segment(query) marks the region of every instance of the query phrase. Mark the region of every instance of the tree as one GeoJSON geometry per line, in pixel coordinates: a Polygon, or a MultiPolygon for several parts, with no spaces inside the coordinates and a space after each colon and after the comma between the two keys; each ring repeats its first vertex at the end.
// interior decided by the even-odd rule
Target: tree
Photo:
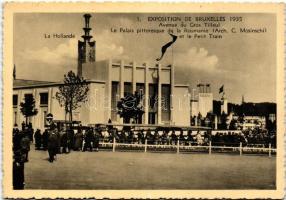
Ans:
{"type": "Polygon", "coordinates": [[[141,98],[138,92],[135,92],[135,94],[128,94],[117,103],[118,113],[119,114],[121,118],[123,118],[124,123],[130,123],[130,119],[134,119],[137,124],[138,122],[138,121],[142,116],[144,112],[143,107],[141,103],[141,98]]]}
{"type": "Polygon", "coordinates": [[[59,86],[59,92],[56,93],[56,98],[59,102],[60,106],[65,108],[65,115],[69,114],[69,121],[71,121],[71,123],[73,119],[72,116],[73,110],[75,110],[80,107],[80,103],[83,103],[87,101],[87,97],[89,89],[87,81],[77,75],[74,72],[70,71],[65,75],[64,76],[64,84],[59,86]]]}
{"type": "Polygon", "coordinates": [[[20,105],[21,108],[20,109],[21,113],[25,116],[26,120],[26,124],[28,124],[28,118],[37,114],[38,112],[38,111],[35,107],[35,100],[32,94],[26,94],[24,98],[24,102],[21,102],[20,105]]]}

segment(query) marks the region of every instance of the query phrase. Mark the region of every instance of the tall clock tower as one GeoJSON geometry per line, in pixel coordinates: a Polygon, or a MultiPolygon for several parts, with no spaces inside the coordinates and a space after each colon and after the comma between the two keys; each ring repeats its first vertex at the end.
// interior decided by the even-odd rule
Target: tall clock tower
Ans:
{"type": "Polygon", "coordinates": [[[78,70],[77,72],[80,77],[82,76],[82,71],[83,65],[87,64],[91,64],[95,63],[96,59],[96,51],[95,53],[96,46],[96,42],[91,40],[93,36],[90,35],[90,33],[91,29],[89,24],[91,16],[90,14],[85,14],[83,16],[85,20],[85,27],[83,28],[84,32],[84,35],[82,35],[83,41],[78,40],[78,70]]]}

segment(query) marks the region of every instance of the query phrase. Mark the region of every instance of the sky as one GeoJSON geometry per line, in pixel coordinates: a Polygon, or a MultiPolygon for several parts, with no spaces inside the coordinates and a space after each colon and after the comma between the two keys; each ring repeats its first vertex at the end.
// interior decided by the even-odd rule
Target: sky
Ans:
{"type": "MultiPolygon", "coordinates": [[[[219,87],[224,85],[226,96],[230,102],[240,103],[243,95],[246,102],[276,102],[276,19],[274,14],[238,14],[244,21],[235,23],[228,20],[221,22],[221,27],[226,29],[230,32],[223,35],[222,39],[205,38],[201,39],[187,38],[178,38],[171,48],[169,48],[160,63],[164,66],[173,64],[175,68],[175,82],[179,84],[188,84],[190,89],[195,88],[198,83],[210,83],[214,98],[219,99],[219,87]],[[231,34],[230,31],[233,27],[237,29],[242,28],[267,28],[267,33],[243,33],[231,34]]],[[[55,81],[61,81],[65,73],[71,70],[76,71],[77,67],[77,44],[83,34],[84,18],[82,13],[59,14],[55,13],[19,13],[14,15],[14,63],[16,67],[16,76],[20,79],[55,81]],[[76,38],[45,38],[45,35],[62,34],[74,34],[76,38]]],[[[148,21],[148,17],[153,16],[193,17],[215,16],[229,18],[232,14],[130,14],[91,13],[92,17],[90,22],[93,38],[96,42],[96,60],[102,60],[112,58],[154,65],[160,55],[161,47],[172,39],[167,33],[167,28],[162,27],[158,29],[165,29],[165,33],[143,33],[139,34],[133,33],[111,32],[111,29],[127,28],[136,30],[138,28],[158,28],[160,21],[148,21]]],[[[181,35],[175,32],[176,35],[181,35]]]]}

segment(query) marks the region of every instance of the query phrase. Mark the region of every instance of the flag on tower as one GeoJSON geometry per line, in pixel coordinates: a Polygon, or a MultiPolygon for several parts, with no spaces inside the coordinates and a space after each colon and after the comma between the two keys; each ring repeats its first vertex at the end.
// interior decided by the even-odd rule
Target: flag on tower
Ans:
{"type": "Polygon", "coordinates": [[[172,37],[172,41],[169,42],[163,46],[162,46],[161,51],[162,55],[161,53],[161,57],[156,59],[158,61],[160,61],[163,57],[168,48],[177,40],[177,36],[169,33],[172,37]]]}
{"type": "Polygon", "coordinates": [[[219,90],[219,93],[223,93],[224,91],[224,85],[222,85],[219,90]]]}

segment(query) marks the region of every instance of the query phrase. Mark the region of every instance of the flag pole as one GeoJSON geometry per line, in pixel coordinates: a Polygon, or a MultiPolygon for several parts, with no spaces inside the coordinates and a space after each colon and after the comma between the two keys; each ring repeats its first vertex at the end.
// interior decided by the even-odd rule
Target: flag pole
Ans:
{"type": "Polygon", "coordinates": [[[162,59],[165,53],[170,46],[172,46],[172,59],[170,71],[170,85],[171,90],[170,99],[170,121],[173,122],[173,106],[174,84],[175,84],[174,79],[174,63],[173,48],[172,44],[177,40],[177,36],[170,33],[168,34],[172,36],[172,41],[171,41],[167,43],[163,46],[162,45],[161,52],[161,56],[155,60],[160,61],[162,59]]]}
{"type": "Polygon", "coordinates": [[[174,78],[174,63],[173,48],[173,44],[172,47],[172,59],[171,70],[170,68],[171,72],[171,91],[170,106],[170,118],[172,119],[170,119],[173,125],[174,119],[173,111],[174,99],[174,83],[175,85],[174,78]]]}
{"type": "Polygon", "coordinates": [[[157,111],[158,115],[158,122],[156,123],[161,124],[162,120],[162,89],[160,77],[161,67],[160,61],[159,60],[157,71],[157,76],[158,92],[158,113],[157,111]]]}

